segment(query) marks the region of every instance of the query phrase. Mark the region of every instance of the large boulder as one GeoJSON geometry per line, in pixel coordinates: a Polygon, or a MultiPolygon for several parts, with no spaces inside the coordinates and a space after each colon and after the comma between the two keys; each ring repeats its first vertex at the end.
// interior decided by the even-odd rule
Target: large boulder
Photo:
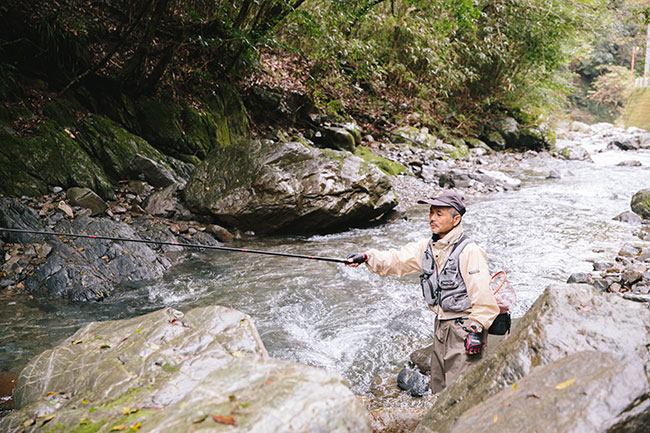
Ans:
{"type": "Polygon", "coordinates": [[[279,143],[264,140],[247,142],[239,145],[215,149],[202,164],[197,167],[185,191],[185,199],[188,207],[198,213],[212,215],[217,222],[258,233],[283,232],[324,232],[375,219],[385,214],[396,206],[397,202],[389,177],[373,164],[349,153],[326,149],[311,148],[297,142],[279,143]]]}
{"type": "MultiPolygon", "coordinates": [[[[622,425],[633,425],[636,421],[650,418],[648,374],[635,366],[650,364],[650,334],[646,331],[650,325],[650,310],[646,304],[626,300],[615,294],[602,293],[588,285],[559,285],[549,287],[520,321],[512,334],[500,343],[496,350],[445,389],[440,395],[435,405],[423,418],[415,433],[463,431],[464,419],[476,413],[468,411],[494,396],[499,402],[504,396],[499,392],[508,392],[520,380],[542,367],[583,351],[607,353],[606,357],[593,358],[600,362],[594,365],[590,359],[582,357],[585,363],[599,369],[601,374],[586,374],[574,359],[559,364],[574,372],[579,390],[590,392],[598,388],[593,381],[599,381],[601,388],[605,390],[620,379],[625,386],[616,387],[617,405],[607,405],[588,394],[576,393],[571,396],[571,404],[581,408],[576,417],[558,430],[540,428],[529,431],[608,431],[614,425],[604,421],[599,430],[581,429],[580,415],[590,416],[601,411],[598,419],[614,420],[622,425]],[[636,384],[628,383],[637,372],[636,384]],[[632,365],[630,372],[624,369],[624,365],[632,365]],[[639,383],[645,389],[639,394],[639,383]]],[[[531,405],[538,400],[545,418],[554,416],[553,404],[547,400],[556,397],[545,388],[550,382],[555,386],[572,377],[554,376],[546,386],[542,382],[543,372],[525,386],[526,391],[539,386],[532,397],[524,397],[531,405]]],[[[502,432],[520,431],[522,423],[500,423],[502,432]]],[[[540,411],[535,411],[535,417],[541,417],[540,411]]],[[[636,431],[630,428],[615,431],[636,431]]],[[[505,419],[497,413],[497,419],[505,419]]]]}
{"type": "Polygon", "coordinates": [[[169,308],[127,320],[90,323],[55,347],[34,358],[22,371],[15,391],[16,411],[0,420],[0,431],[44,432],[43,425],[62,431],[141,431],[176,433],[198,431],[264,432],[306,431],[369,432],[370,427],[365,408],[345,385],[341,377],[323,370],[269,357],[250,318],[236,310],[215,306],[192,309],[185,314],[169,308]]]}
{"type": "MultiPolygon", "coordinates": [[[[47,236],[6,233],[6,241],[24,244],[47,245],[47,254],[25,257],[24,273],[14,276],[23,281],[27,290],[34,294],[66,298],[77,301],[100,300],[117,290],[136,281],[159,279],[171,265],[171,261],[159,251],[146,244],[129,242],[116,242],[105,240],[59,238],[55,236],[47,236]]],[[[71,233],[86,233],[104,236],[126,238],[145,238],[154,240],[177,241],[175,237],[164,228],[149,225],[145,222],[129,225],[107,219],[96,219],[85,216],[80,216],[70,220],[62,218],[46,230],[44,223],[33,209],[12,198],[0,198],[0,226],[10,228],[71,233]]]]}
{"type": "Polygon", "coordinates": [[[635,193],[631,201],[631,205],[632,211],[640,216],[645,219],[650,219],[650,189],[644,189],[635,193]]]}

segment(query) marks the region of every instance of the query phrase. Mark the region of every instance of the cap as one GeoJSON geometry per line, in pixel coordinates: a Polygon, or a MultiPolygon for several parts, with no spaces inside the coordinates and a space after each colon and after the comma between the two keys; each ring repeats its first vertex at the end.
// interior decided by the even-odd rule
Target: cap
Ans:
{"type": "Polygon", "coordinates": [[[418,200],[417,204],[428,204],[433,206],[450,207],[454,208],[462,216],[466,211],[464,198],[458,193],[454,191],[448,190],[443,190],[435,196],[431,198],[427,199],[418,200]]]}

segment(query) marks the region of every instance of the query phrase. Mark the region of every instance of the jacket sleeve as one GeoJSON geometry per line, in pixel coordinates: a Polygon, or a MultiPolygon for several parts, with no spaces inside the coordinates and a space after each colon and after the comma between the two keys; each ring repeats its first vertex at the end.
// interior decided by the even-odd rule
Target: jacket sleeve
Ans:
{"type": "Polygon", "coordinates": [[[499,308],[490,286],[490,282],[491,278],[488,267],[487,256],[484,250],[475,244],[469,244],[463,251],[459,259],[460,260],[461,274],[466,286],[472,307],[471,312],[469,316],[470,322],[475,322],[487,330],[499,313],[499,308]]]}
{"type": "Polygon", "coordinates": [[[386,276],[388,275],[400,277],[407,274],[422,271],[421,265],[422,257],[429,241],[426,239],[421,241],[409,243],[398,250],[394,249],[383,251],[373,249],[366,251],[370,259],[366,263],[369,270],[381,276],[386,276]]]}

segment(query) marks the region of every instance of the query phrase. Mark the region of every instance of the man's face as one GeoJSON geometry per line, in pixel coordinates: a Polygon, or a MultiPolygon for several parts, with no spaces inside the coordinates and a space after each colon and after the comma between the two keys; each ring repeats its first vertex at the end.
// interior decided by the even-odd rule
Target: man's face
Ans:
{"type": "Polygon", "coordinates": [[[429,220],[432,233],[440,235],[441,237],[445,235],[449,232],[460,222],[461,218],[458,214],[453,217],[449,207],[430,206],[429,220]]]}

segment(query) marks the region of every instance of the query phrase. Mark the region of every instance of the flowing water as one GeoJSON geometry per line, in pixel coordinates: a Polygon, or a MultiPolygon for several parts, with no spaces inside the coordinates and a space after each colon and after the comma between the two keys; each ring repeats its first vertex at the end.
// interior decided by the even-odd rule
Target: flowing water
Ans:
{"type": "MultiPolygon", "coordinates": [[[[186,310],[194,307],[217,304],[241,310],[252,317],[271,356],[320,367],[342,374],[357,394],[385,401],[399,399],[392,390],[391,379],[406,362],[411,351],[429,343],[435,318],[424,306],[416,275],[399,278],[380,278],[362,267],[355,269],[331,263],[224,252],[191,252],[159,282],[132,289],[99,304],[75,304],[64,301],[31,299],[25,295],[0,293],[0,371],[19,371],[31,357],[52,346],[89,321],[126,318],[168,306],[186,310]]],[[[519,297],[514,316],[521,316],[549,284],[564,283],[571,273],[592,271],[592,261],[611,261],[623,244],[637,242],[632,226],[611,219],[629,209],[632,193],[650,185],[650,153],[610,151],[598,153],[600,145],[586,144],[595,162],[563,161],[541,156],[525,159],[510,173],[523,181],[521,190],[471,198],[463,221],[467,233],[487,250],[492,270],[504,269],[519,297]],[[618,167],[615,163],[631,159],[642,161],[643,167],[618,167]],[[561,179],[546,179],[551,167],[561,173],[561,179]]],[[[265,238],[246,243],[246,247],[292,253],[339,257],[371,247],[381,249],[392,248],[430,236],[427,220],[427,208],[409,210],[409,221],[397,221],[371,228],[350,230],[342,233],[302,238],[288,237],[265,238]]]]}

